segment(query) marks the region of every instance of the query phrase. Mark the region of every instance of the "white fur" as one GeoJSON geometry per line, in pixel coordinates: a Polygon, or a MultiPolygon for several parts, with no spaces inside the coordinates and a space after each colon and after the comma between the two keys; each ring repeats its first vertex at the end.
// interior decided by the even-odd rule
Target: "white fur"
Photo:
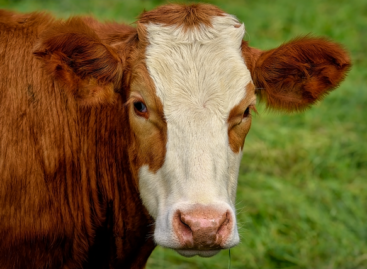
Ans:
{"type": "MultiPolygon", "coordinates": [[[[139,187],[143,203],[156,221],[154,237],[158,244],[172,248],[180,247],[178,239],[172,228],[172,216],[177,209],[184,210],[195,204],[212,205],[225,211],[229,210],[235,220],[235,199],[238,171],[242,153],[234,153],[229,146],[227,122],[230,110],[246,96],[246,85],[252,80],[241,53],[241,44],[244,33],[244,25],[236,27],[240,23],[231,15],[212,18],[212,27],[203,26],[185,32],[182,27],[153,24],[146,25],[149,43],[146,52],[146,64],[151,77],[155,84],[157,96],[161,99],[167,123],[167,150],[164,164],[156,173],[150,172],[147,166],[141,167],[139,174],[139,187]]],[[[224,246],[231,247],[239,242],[238,233],[235,221],[233,231],[224,246]]],[[[193,255],[198,254],[204,256],[212,255],[217,252],[181,251],[183,255],[193,255]]]]}

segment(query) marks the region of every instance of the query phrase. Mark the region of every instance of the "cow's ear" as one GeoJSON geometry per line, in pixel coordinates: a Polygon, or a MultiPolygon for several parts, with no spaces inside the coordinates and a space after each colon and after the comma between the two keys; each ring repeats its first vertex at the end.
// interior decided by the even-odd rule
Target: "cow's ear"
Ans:
{"type": "Polygon", "coordinates": [[[41,34],[39,41],[36,45],[33,53],[43,61],[45,69],[63,89],[70,92],[80,104],[87,105],[101,103],[112,103],[116,97],[114,89],[119,85],[124,67],[124,60],[120,58],[114,48],[102,42],[96,33],[80,18],[74,18],[64,22],[55,23],[41,34]]]}
{"type": "Polygon", "coordinates": [[[248,47],[247,43],[243,41],[242,50],[247,65],[250,70],[255,85],[260,96],[266,100],[267,107],[285,111],[297,111],[305,109],[317,101],[321,99],[332,90],[337,87],[344,78],[351,66],[350,58],[345,50],[339,45],[322,38],[318,38],[302,37],[286,43],[275,49],[264,51],[248,47]]]}

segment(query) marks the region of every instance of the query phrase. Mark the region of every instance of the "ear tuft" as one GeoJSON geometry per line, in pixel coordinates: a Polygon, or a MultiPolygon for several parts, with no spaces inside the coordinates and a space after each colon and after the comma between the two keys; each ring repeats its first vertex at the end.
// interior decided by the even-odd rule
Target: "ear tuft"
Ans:
{"type": "Polygon", "coordinates": [[[351,66],[350,58],[347,53],[340,45],[321,38],[315,38],[303,37],[282,45],[278,48],[258,54],[258,59],[251,69],[254,82],[257,88],[263,89],[259,93],[267,102],[267,107],[287,111],[297,111],[305,109],[320,100],[332,90],[337,87],[344,78],[351,66]]]}
{"type": "Polygon", "coordinates": [[[72,93],[76,99],[85,104],[89,104],[105,102],[111,102],[113,99],[113,90],[121,81],[124,64],[113,48],[103,43],[92,29],[80,18],[73,18],[65,22],[56,22],[47,30],[41,35],[39,43],[36,45],[33,53],[43,61],[45,70],[64,88],[72,93]]]}

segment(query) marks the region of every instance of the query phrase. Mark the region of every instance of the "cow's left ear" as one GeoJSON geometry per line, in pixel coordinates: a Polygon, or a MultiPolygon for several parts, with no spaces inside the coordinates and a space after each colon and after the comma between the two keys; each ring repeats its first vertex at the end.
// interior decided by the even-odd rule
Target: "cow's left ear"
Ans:
{"type": "Polygon", "coordinates": [[[247,65],[250,70],[254,84],[258,90],[259,95],[265,99],[267,103],[267,107],[285,111],[299,111],[307,108],[318,100],[322,99],[325,95],[338,86],[345,76],[351,66],[350,58],[345,50],[339,45],[322,38],[315,38],[303,37],[284,44],[277,48],[267,51],[262,51],[249,47],[245,41],[242,45],[242,51],[247,65]]]}
{"type": "Polygon", "coordinates": [[[116,97],[114,89],[120,84],[124,65],[124,60],[120,58],[114,48],[102,42],[94,30],[89,27],[81,18],[73,18],[65,22],[54,23],[50,28],[42,33],[33,53],[44,62],[45,69],[65,91],[69,91],[81,105],[89,105],[99,103],[112,103],[116,97]]]}

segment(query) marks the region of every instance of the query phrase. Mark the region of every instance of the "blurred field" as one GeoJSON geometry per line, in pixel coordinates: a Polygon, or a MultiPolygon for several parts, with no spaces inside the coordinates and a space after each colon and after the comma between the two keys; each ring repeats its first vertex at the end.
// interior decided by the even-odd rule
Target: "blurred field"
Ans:
{"type": "MultiPolygon", "coordinates": [[[[367,2],[363,0],[321,0],[297,1],[287,0],[267,1],[263,0],[251,1],[232,0],[228,1],[204,1],[213,3],[229,13],[234,14],[245,23],[247,31],[245,39],[250,41],[251,46],[267,49],[273,48],[294,37],[311,33],[316,36],[325,36],[343,44],[351,53],[354,65],[345,82],[323,101],[304,113],[288,115],[268,112],[259,104],[259,115],[254,116],[253,125],[245,145],[245,151],[240,172],[237,201],[238,215],[242,243],[231,250],[231,268],[344,268],[367,268],[367,110],[367,46],[367,2]]],[[[101,19],[132,23],[143,9],[149,10],[167,1],[129,0],[91,0],[87,1],[65,0],[0,0],[0,7],[21,11],[48,10],[60,17],[78,14],[92,14],[101,19]]],[[[212,258],[184,258],[172,251],[158,247],[150,258],[147,268],[228,268],[228,250],[212,258]]]]}

